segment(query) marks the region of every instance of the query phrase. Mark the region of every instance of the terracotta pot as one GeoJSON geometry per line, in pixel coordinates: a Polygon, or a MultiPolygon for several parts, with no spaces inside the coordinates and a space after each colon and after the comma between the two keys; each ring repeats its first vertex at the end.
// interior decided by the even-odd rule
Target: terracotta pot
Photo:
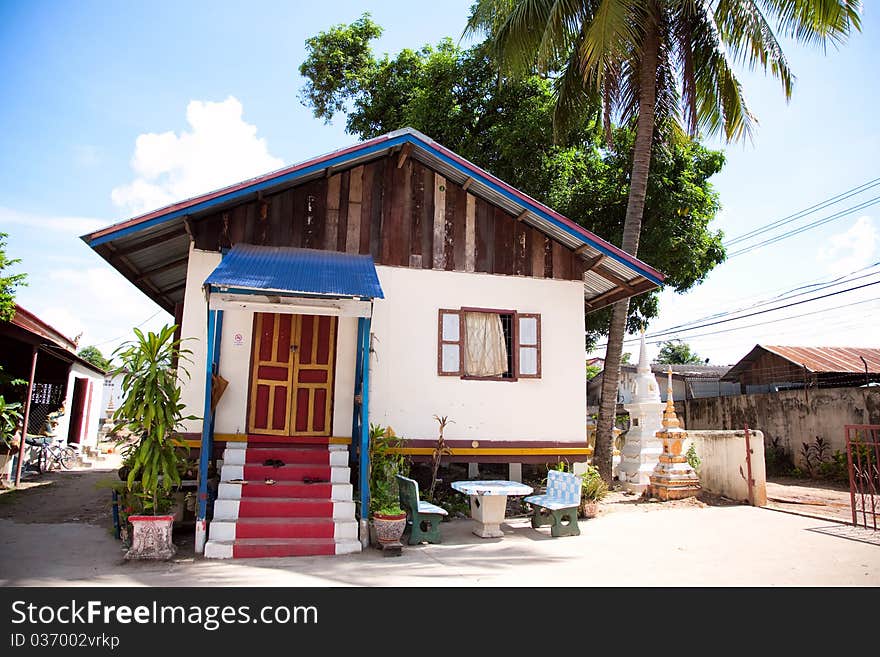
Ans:
{"type": "Polygon", "coordinates": [[[586,501],[582,500],[579,506],[578,513],[579,517],[586,518],[593,518],[597,516],[599,504],[597,501],[586,501]]]}
{"type": "Polygon", "coordinates": [[[373,514],[373,523],[378,541],[383,544],[398,543],[405,530],[406,524],[406,513],[395,515],[373,514]]]}

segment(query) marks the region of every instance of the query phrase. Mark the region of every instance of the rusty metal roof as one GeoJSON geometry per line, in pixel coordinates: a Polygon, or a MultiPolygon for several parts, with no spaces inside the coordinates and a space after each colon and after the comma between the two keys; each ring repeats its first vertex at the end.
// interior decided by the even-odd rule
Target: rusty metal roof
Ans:
{"type": "Polygon", "coordinates": [[[660,272],[511,186],[412,128],[405,128],[337,151],[159,209],[82,236],[84,241],[151,299],[170,312],[183,297],[189,244],[185,219],[194,220],[220,208],[234,205],[259,193],[272,193],[317,177],[361,164],[408,145],[412,157],[459,184],[469,181],[468,191],[504,209],[553,239],[574,250],[578,257],[594,265],[601,260],[603,268],[622,282],[614,282],[589,270],[584,277],[584,298],[591,311],[620,299],[651,290],[663,283],[664,275],[660,272]]]}
{"type": "Polygon", "coordinates": [[[865,358],[869,373],[880,373],[880,348],[830,347],[762,346],[763,348],[797,364],[806,367],[809,372],[831,372],[840,373],[844,372],[865,373],[865,363],[860,358],[865,358]]]}
{"type": "Polygon", "coordinates": [[[765,352],[772,353],[791,362],[799,367],[804,367],[810,373],[839,373],[864,374],[867,366],[868,374],[880,374],[880,348],[844,347],[813,347],[757,345],[725,374],[721,380],[735,380],[755,360],[765,352]]]}

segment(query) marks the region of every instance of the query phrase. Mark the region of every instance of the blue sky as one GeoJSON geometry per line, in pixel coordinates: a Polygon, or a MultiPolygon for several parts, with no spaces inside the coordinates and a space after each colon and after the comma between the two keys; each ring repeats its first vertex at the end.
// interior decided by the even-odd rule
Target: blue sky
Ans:
{"type": "MultiPolygon", "coordinates": [[[[19,292],[19,302],[65,332],[110,351],[137,323],[153,329],[170,319],[83,244],[76,236],[180,196],[188,196],[352,143],[341,117],[331,126],[314,119],[296,97],[303,81],[298,74],[306,38],[336,23],[352,21],[368,8],[385,31],[375,50],[388,53],[461,34],[471,0],[439,3],[309,3],[155,2],[145,3],[0,1],[0,59],[2,63],[0,117],[0,230],[9,233],[8,255],[21,258],[31,284],[19,292]]],[[[725,146],[727,165],[714,179],[724,208],[716,223],[729,236],[738,235],[879,176],[880,135],[873,116],[880,100],[875,70],[880,42],[880,19],[868,12],[862,29],[844,49],[823,54],[788,44],[787,54],[798,79],[792,101],[787,106],[776,82],[745,71],[742,78],[750,104],[760,123],[753,143],[725,146]]],[[[648,333],[754,302],[806,282],[856,270],[880,260],[880,225],[876,206],[785,241],[731,259],[713,272],[702,286],[683,296],[664,292],[662,313],[648,333]]],[[[877,345],[868,320],[876,324],[880,303],[870,302],[785,322],[781,317],[879,297],[872,287],[738,322],[676,334],[713,362],[734,362],[755,344],[877,345]],[[758,322],[773,323],[712,335],[700,334],[758,322]]],[[[825,214],[877,195],[873,190],[827,210],[825,214]]],[[[819,212],[791,226],[825,216],[819,212]]]]}

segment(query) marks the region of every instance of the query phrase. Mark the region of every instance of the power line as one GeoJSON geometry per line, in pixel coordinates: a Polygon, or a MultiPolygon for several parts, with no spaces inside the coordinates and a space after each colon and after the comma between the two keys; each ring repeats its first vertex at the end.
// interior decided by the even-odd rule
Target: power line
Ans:
{"type": "MultiPolygon", "coordinates": [[[[738,320],[787,308],[853,291],[875,285],[880,284],[880,280],[871,282],[803,300],[797,301],[772,308],[761,310],[746,314],[697,325],[681,329],[672,328],[657,332],[646,336],[646,338],[654,338],[675,333],[679,333],[685,331],[689,331],[738,320]]],[[[608,345],[607,344],[596,346],[600,348],[608,345]]],[[[631,339],[624,342],[631,342],[636,339],[631,339]]]]}
{"type": "MultiPolygon", "coordinates": [[[[104,345],[127,337],[127,333],[113,338],[109,339],[94,345],[92,345],[96,347],[104,345]]],[[[152,315],[138,324],[135,328],[139,328],[154,318],[159,314],[164,311],[160,309],[152,315]]]]}
{"type": "Polygon", "coordinates": [[[800,227],[773,237],[753,245],[743,248],[728,255],[728,259],[747,253],[760,247],[775,243],[814,228],[862,210],[866,208],[880,203],[880,196],[877,196],[856,206],[838,212],[800,227]]]}
{"type": "Polygon", "coordinates": [[[864,191],[880,184],[880,178],[877,178],[857,186],[797,212],[777,220],[731,239],[726,242],[725,247],[730,246],[769,231],[775,228],[813,213],[859,194],[864,191]]]}
{"type": "MultiPolygon", "coordinates": [[[[700,334],[689,335],[686,337],[690,340],[695,338],[731,332],[749,328],[782,322],[823,313],[871,302],[880,302],[880,299],[868,299],[800,314],[756,323],[708,332],[700,334]]],[[[646,340],[646,344],[661,344],[668,340],[646,340]]],[[[626,340],[624,342],[633,342],[639,339],[637,338],[626,340]]]]}
{"type": "Polygon", "coordinates": [[[873,272],[853,277],[853,275],[866,270],[872,269],[880,265],[879,261],[839,277],[830,281],[808,285],[800,285],[785,291],[771,298],[762,300],[747,306],[733,310],[716,313],[664,329],[664,331],[672,331],[676,329],[683,329],[700,322],[734,315],[749,309],[760,308],[769,304],[787,300],[852,282],[880,274],[880,272],[873,272]]]}

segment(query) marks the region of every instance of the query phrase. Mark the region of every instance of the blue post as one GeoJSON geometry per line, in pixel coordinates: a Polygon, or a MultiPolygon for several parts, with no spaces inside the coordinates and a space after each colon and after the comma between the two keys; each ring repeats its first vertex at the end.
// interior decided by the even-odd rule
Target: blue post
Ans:
{"type": "Polygon", "coordinates": [[[195,548],[197,553],[203,553],[206,540],[206,524],[208,493],[208,484],[207,477],[209,464],[213,449],[214,414],[211,408],[212,384],[212,377],[219,363],[220,341],[223,311],[209,310],[208,314],[205,394],[202,435],[199,464],[198,509],[196,528],[196,543],[195,548]]]}
{"type": "Polygon", "coordinates": [[[361,337],[360,349],[361,361],[361,393],[362,397],[360,427],[360,481],[361,519],[362,529],[366,531],[366,525],[369,515],[370,494],[369,487],[369,373],[371,323],[371,318],[359,318],[359,333],[361,337]]]}
{"type": "Polygon", "coordinates": [[[360,431],[360,403],[359,396],[362,391],[363,351],[363,324],[362,319],[358,318],[358,328],[356,354],[356,369],[354,387],[354,400],[352,418],[352,436],[351,449],[349,455],[349,462],[353,465],[355,461],[355,453],[359,453],[360,431]]]}

